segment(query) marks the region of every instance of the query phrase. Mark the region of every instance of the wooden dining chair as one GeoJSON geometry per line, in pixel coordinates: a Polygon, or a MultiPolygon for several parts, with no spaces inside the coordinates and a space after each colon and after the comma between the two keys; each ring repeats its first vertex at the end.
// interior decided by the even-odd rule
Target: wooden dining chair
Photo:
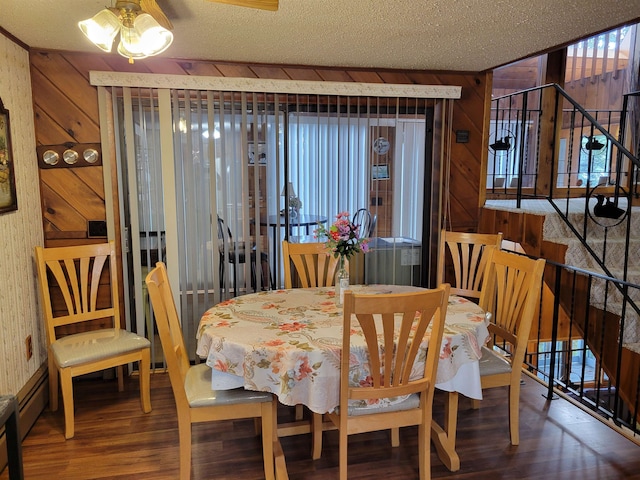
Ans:
{"type": "Polygon", "coordinates": [[[338,266],[338,259],[328,253],[325,243],[320,242],[310,243],[291,243],[286,240],[282,242],[284,269],[285,288],[293,288],[293,284],[291,263],[293,263],[296,272],[303,288],[329,286],[334,285],[336,270],[338,266]]]}
{"type": "Polygon", "coordinates": [[[191,366],[185,345],[179,318],[168,279],[164,263],[158,262],[145,279],[147,285],[155,319],[164,354],[176,405],[178,421],[180,459],[180,480],[187,480],[191,477],[192,424],[197,423],[224,420],[250,418],[261,418],[262,445],[265,477],[268,480],[274,479],[274,446],[280,453],[279,442],[275,434],[275,413],[277,404],[274,396],[269,393],[252,391],[241,388],[229,390],[212,391],[212,369],[204,363],[191,366]]]}
{"type": "Polygon", "coordinates": [[[377,214],[372,214],[369,210],[365,208],[361,208],[356,211],[353,216],[352,221],[353,224],[359,227],[359,234],[358,236],[360,239],[365,238],[369,238],[373,236],[376,227],[377,221],[377,214]]]}
{"type": "Polygon", "coordinates": [[[56,411],[58,407],[58,376],[62,392],[65,420],[65,439],[74,437],[74,418],[73,377],[116,367],[119,391],[123,391],[123,366],[137,361],[139,365],[139,384],[142,410],[146,413],[151,412],[150,391],[150,343],[146,338],[121,329],[115,244],[111,241],[107,243],[65,247],[45,248],[37,246],[35,250],[40,294],[45,323],[48,348],[49,388],[51,410],[56,411]]]}
{"type": "Polygon", "coordinates": [[[479,299],[486,262],[485,247],[492,246],[500,250],[502,239],[502,233],[494,234],[484,234],[457,232],[441,230],[437,268],[437,279],[439,283],[446,282],[451,283],[451,293],[468,298],[479,299]],[[448,266],[453,266],[454,278],[448,278],[446,272],[448,266]]]}
{"type": "MultiPolygon", "coordinates": [[[[251,286],[254,291],[257,289],[257,278],[256,274],[257,262],[257,249],[255,245],[247,246],[244,241],[238,241],[234,240],[231,230],[225,223],[223,219],[218,216],[217,223],[217,230],[218,234],[220,262],[219,273],[221,285],[225,283],[225,265],[228,264],[233,270],[231,279],[233,282],[234,295],[238,295],[238,270],[239,266],[245,264],[248,257],[250,264],[251,286]]],[[[268,254],[264,251],[260,251],[260,260],[261,288],[265,290],[273,287],[268,254]]]]}
{"type": "MultiPolygon", "coordinates": [[[[339,430],[339,478],[343,480],[347,478],[348,436],[353,434],[418,425],[418,460],[420,479],[430,478],[430,438],[432,419],[432,408],[438,361],[440,354],[450,286],[442,283],[437,289],[395,294],[367,295],[346,291],[344,302],[342,345],[340,367],[340,387],[339,406],[327,416],[339,430]],[[365,356],[353,350],[363,346],[354,346],[354,339],[361,334],[365,340],[370,369],[367,379],[353,379],[352,359],[365,356]],[[422,356],[420,347],[427,334],[428,345],[424,367],[415,378],[411,378],[416,358],[422,356]],[[380,400],[404,396],[408,397],[396,403],[376,405],[380,400]]],[[[396,446],[398,442],[392,436],[392,445],[396,446]]]]}
{"type": "Polygon", "coordinates": [[[511,445],[519,445],[519,402],[521,373],[532,323],[538,310],[541,296],[541,287],[545,264],[545,259],[534,259],[511,252],[498,250],[492,247],[487,251],[487,263],[484,275],[484,282],[479,303],[482,309],[491,314],[489,329],[491,339],[487,346],[482,346],[482,357],[480,361],[481,384],[483,389],[504,386],[509,387],[509,420],[511,445]]]}
{"type": "MultiPolygon", "coordinates": [[[[293,263],[301,285],[303,288],[327,286],[331,286],[335,284],[335,276],[338,265],[338,259],[328,253],[326,245],[322,242],[304,243],[291,243],[286,240],[282,242],[284,269],[285,288],[293,288],[293,283],[291,263],[293,263]]],[[[295,410],[295,420],[301,420],[303,416],[303,405],[296,405],[295,410]]],[[[320,456],[319,452],[314,448],[314,460],[320,456]]],[[[318,422],[318,417],[314,420],[318,422]]]]}

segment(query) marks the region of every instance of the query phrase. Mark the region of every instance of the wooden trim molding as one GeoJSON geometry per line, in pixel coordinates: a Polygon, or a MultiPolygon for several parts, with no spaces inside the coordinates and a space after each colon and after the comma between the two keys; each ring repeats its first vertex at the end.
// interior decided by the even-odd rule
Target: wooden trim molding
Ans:
{"type": "Polygon", "coordinates": [[[460,99],[462,86],[376,83],[318,81],[271,79],[180,75],[166,75],[119,72],[90,71],[90,83],[95,86],[139,87],[152,88],[233,91],[281,93],[353,96],[460,99]]]}
{"type": "MultiPolygon", "coordinates": [[[[17,397],[19,405],[19,418],[20,438],[24,439],[48,403],[48,369],[46,361],[38,369],[23,388],[18,392],[17,397]]],[[[0,438],[0,473],[7,466],[7,460],[6,437],[3,429],[0,438]]]]}

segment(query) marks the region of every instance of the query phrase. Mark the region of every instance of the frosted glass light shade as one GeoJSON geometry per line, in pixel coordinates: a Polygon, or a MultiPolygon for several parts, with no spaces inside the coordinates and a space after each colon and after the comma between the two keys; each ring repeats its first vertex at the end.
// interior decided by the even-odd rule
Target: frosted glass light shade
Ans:
{"type": "Polygon", "coordinates": [[[121,29],[121,36],[117,51],[121,55],[130,59],[139,59],[146,58],[148,55],[143,52],[143,47],[140,35],[136,29],[132,27],[127,27],[123,26],[121,29]]]}
{"type": "Polygon", "coordinates": [[[112,47],[113,41],[119,30],[121,25],[117,16],[111,11],[107,9],[103,9],[90,19],[85,20],[78,23],[79,28],[87,38],[99,48],[106,52],[110,52],[112,47]]]}
{"type": "Polygon", "coordinates": [[[134,23],[134,27],[140,37],[141,46],[141,50],[148,56],[156,55],[166,50],[171,44],[173,40],[173,33],[159,25],[158,23],[150,14],[142,13],[135,18],[134,23]]]}

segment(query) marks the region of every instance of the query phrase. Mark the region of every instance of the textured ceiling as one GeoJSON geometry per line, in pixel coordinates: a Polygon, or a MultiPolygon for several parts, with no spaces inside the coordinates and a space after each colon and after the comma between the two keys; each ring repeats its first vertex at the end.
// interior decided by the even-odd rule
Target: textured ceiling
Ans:
{"type": "MultiPolygon", "coordinates": [[[[306,0],[280,0],[280,10],[272,12],[214,3],[207,0],[157,0],[174,25],[175,42],[163,55],[167,57],[255,63],[352,67],[471,71],[487,70],[613,27],[640,20],[640,0],[306,0]]],[[[111,0],[0,0],[0,27],[30,47],[57,50],[100,52],[83,37],[76,24],[115,2],[111,0]]]]}

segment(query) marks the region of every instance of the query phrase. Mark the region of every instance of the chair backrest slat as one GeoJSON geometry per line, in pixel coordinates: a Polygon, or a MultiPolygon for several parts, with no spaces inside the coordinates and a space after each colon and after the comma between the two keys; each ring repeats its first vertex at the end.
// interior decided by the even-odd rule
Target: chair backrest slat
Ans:
{"type": "MultiPolygon", "coordinates": [[[[98,320],[102,320],[100,327],[107,326],[120,329],[120,314],[118,299],[117,265],[115,250],[115,243],[112,241],[107,243],[53,248],[35,247],[41,298],[46,324],[48,340],[50,344],[57,339],[56,327],[98,320]]],[[[84,330],[98,328],[87,324],[87,327],[76,327],[84,330]]]]}
{"type": "Polygon", "coordinates": [[[293,288],[293,284],[291,264],[292,261],[303,288],[326,286],[330,286],[334,284],[335,280],[335,275],[338,264],[338,259],[329,254],[325,244],[320,242],[310,243],[291,243],[283,240],[282,244],[285,280],[285,288],[293,288]]]}
{"type": "Polygon", "coordinates": [[[440,241],[437,270],[437,279],[439,283],[446,282],[451,283],[451,293],[466,297],[478,299],[480,295],[486,263],[485,249],[490,246],[500,249],[503,234],[485,234],[458,232],[442,230],[440,236],[440,241]],[[454,279],[446,278],[446,268],[449,261],[452,266],[454,274],[454,279]]]}
{"type": "Polygon", "coordinates": [[[350,291],[346,291],[344,302],[343,335],[341,369],[341,404],[350,399],[370,399],[391,397],[420,392],[432,395],[437,365],[440,353],[449,293],[449,284],[444,284],[436,289],[405,293],[378,295],[356,294],[350,291]],[[350,386],[350,361],[354,326],[358,328],[364,337],[369,359],[370,377],[370,386],[350,386]],[[427,355],[422,376],[414,379],[410,378],[429,327],[427,355]]]}
{"type": "Polygon", "coordinates": [[[489,329],[492,334],[512,345],[512,358],[515,365],[520,364],[523,360],[532,323],[539,306],[545,262],[543,259],[532,259],[528,257],[507,251],[501,251],[491,247],[487,252],[487,263],[484,276],[484,284],[479,304],[484,310],[492,314],[489,329]]]}

